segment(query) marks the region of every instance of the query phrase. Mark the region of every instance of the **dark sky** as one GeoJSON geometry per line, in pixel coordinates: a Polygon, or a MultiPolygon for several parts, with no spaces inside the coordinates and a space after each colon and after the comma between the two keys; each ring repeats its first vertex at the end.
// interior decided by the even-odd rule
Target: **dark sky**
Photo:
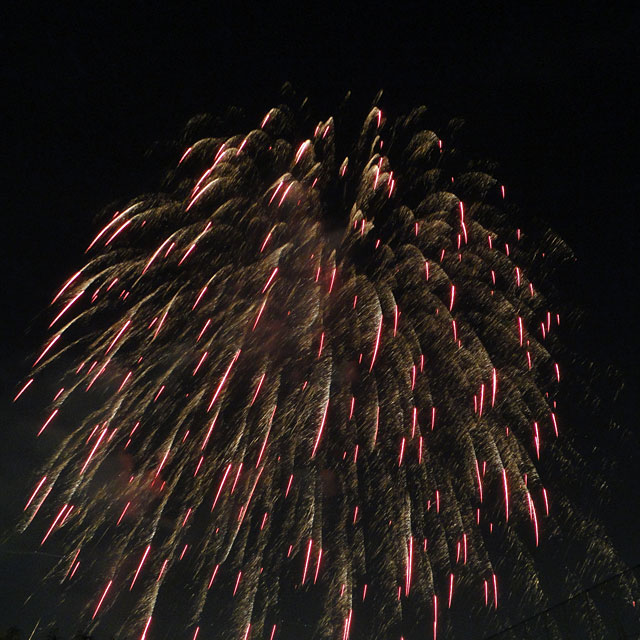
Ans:
{"type": "MultiPolygon", "coordinates": [[[[486,2],[432,3],[422,1],[359,6],[347,1],[340,8],[303,2],[286,7],[262,3],[242,11],[235,3],[131,3],[122,12],[112,3],[72,3],[4,4],[2,19],[2,247],[0,374],[1,387],[0,522],[9,523],[20,511],[34,465],[44,455],[34,445],[30,420],[39,415],[37,408],[12,408],[9,401],[29,357],[46,337],[41,313],[55,288],[78,267],[97,212],[111,201],[157,185],[161,176],[144,154],[156,141],[174,138],[190,116],[238,103],[259,117],[276,102],[280,85],[288,79],[326,117],[349,88],[365,106],[381,87],[392,110],[422,102],[466,119],[472,146],[500,163],[510,193],[523,209],[547,220],[574,248],[580,261],[571,275],[570,293],[586,311],[582,340],[594,358],[617,367],[633,394],[637,390],[638,324],[634,308],[638,295],[639,136],[640,14],[600,2],[564,3],[502,3],[511,8],[491,9],[486,2]]],[[[28,628],[34,624],[33,613],[20,608],[31,583],[48,565],[48,558],[28,553],[28,543],[0,546],[0,630],[12,624],[28,628]]],[[[612,505],[609,523],[621,540],[627,562],[640,562],[637,505],[612,505]]],[[[623,476],[633,479],[633,460],[623,461],[623,476]]],[[[631,429],[638,429],[632,412],[623,410],[631,429]]]]}

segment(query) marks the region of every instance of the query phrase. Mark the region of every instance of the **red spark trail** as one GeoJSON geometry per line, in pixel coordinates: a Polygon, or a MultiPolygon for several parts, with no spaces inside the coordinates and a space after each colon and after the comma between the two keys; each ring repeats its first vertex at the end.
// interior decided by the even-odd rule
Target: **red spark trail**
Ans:
{"type": "Polygon", "coordinates": [[[279,182],[271,197],[269,201],[269,205],[271,204],[274,199],[277,195],[280,189],[283,185],[283,181],[279,182]]]}
{"type": "Polygon", "coordinates": [[[109,581],[94,611],[92,617],[92,621],[96,616],[111,586],[113,581],[109,581]]]}
{"type": "Polygon", "coordinates": [[[216,565],[213,571],[208,585],[208,589],[210,589],[213,583],[219,569],[220,565],[216,565]]]}
{"type": "Polygon", "coordinates": [[[413,536],[410,536],[408,542],[408,556],[406,569],[405,586],[405,593],[407,597],[409,596],[412,578],[413,558],[413,536]]]}
{"type": "Polygon", "coordinates": [[[336,267],[334,267],[332,271],[332,272],[329,289],[329,293],[331,293],[333,288],[336,275],[336,267]]]}
{"type": "Polygon", "coordinates": [[[142,271],[142,275],[144,275],[151,265],[155,259],[161,252],[165,247],[171,240],[171,237],[169,237],[161,244],[148,261],[142,271]]]}
{"type": "Polygon", "coordinates": [[[234,481],[232,485],[230,493],[233,494],[237,485],[243,466],[244,462],[241,462],[238,467],[234,481]]]}
{"type": "MultiPolygon", "coordinates": [[[[123,217],[127,212],[131,210],[131,206],[130,208],[120,213],[115,215],[113,219],[103,228],[89,245],[85,251],[85,253],[89,251],[105,233],[123,217]]],[[[65,286],[63,290],[72,282],[70,281],[65,286]]],[[[75,279],[79,273],[71,280],[75,279]]],[[[56,298],[62,293],[62,290],[56,298]]]]}
{"type": "Polygon", "coordinates": [[[200,292],[198,296],[191,309],[191,310],[195,310],[195,309],[209,288],[206,286],[204,286],[202,290],[200,292]]]}
{"type": "Polygon", "coordinates": [[[56,408],[50,415],[49,417],[40,429],[37,434],[37,436],[40,436],[46,428],[48,426],[58,413],[59,409],[56,408]]]}
{"type": "Polygon", "coordinates": [[[285,498],[287,497],[292,485],[294,474],[291,474],[289,478],[285,493],[285,498]]]}
{"type": "Polygon", "coordinates": [[[398,466],[401,466],[403,461],[404,452],[405,446],[405,438],[403,437],[401,441],[401,444],[399,458],[398,466]]]}
{"type": "Polygon", "coordinates": [[[51,304],[55,303],[62,295],[67,289],[81,274],[83,270],[80,270],[69,279],[65,284],[59,291],[53,299],[51,304]]]}
{"type": "Polygon", "coordinates": [[[238,574],[233,592],[233,596],[235,596],[237,592],[241,579],[242,575],[242,571],[239,571],[238,574]]]}
{"type": "Polygon", "coordinates": [[[261,467],[255,479],[251,490],[248,498],[245,504],[241,509],[239,516],[239,522],[242,523],[243,521],[252,499],[256,488],[262,474],[264,467],[261,467]]]}
{"type": "Polygon", "coordinates": [[[58,340],[61,336],[61,334],[58,334],[51,340],[33,364],[32,366],[35,366],[46,354],[54,345],[58,340]]]}
{"type": "Polygon", "coordinates": [[[217,387],[215,392],[206,411],[210,411],[213,405],[218,397],[227,378],[233,366],[241,353],[241,349],[238,349],[233,357],[217,387]]]}
{"type": "Polygon", "coordinates": [[[261,293],[265,293],[265,292],[269,287],[278,272],[278,267],[275,267],[263,288],[261,292],[261,293]]]}
{"type": "Polygon", "coordinates": [[[294,183],[292,181],[287,187],[284,192],[278,204],[278,207],[280,207],[285,199],[288,193],[292,187],[294,183]]]}
{"type": "Polygon", "coordinates": [[[502,473],[504,491],[505,501],[505,518],[507,522],[509,519],[509,502],[508,487],[507,480],[506,469],[503,468],[502,473]]]}
{"type": "Polygon", "coordinates": [[[82,290],[72,298],[58,314],[51,322],[47,328],[51,328],[64,314],[83,294],[85,290],[82,290]]]}
{"type": "Polygon", "coordinates": [[[50,527],[43,538],[40,544],[41,544],[41,547],[50,535],[58,522],[63,515],[69,507],[69,505],[65,504],[58,513],[58,514],[53,521],[50,527]]]}
{"type": "Polygon", "coordinates": [[[437,626],[438,610],[437,597],[434,593],[433,598],[434,617],[433,626],[433,639],[436,640],[437,638],[437,626]]]}
{"type": "Polygon", "coordinates": [[[353,610],[350,610],[348,615],[345,621],[343,635],[343,640],[348,640],[352,618],[353,610]]]}
{"type": "Polygon", "coordinates": [[[195,376],[197,372],[200,368],[208,356],[208,352],[206,350],[202,355],[197,365],[193,371],[192,376],[195,376]]]}
{"type": "Polygon", "coordinates": [[[183,255],[178,264],[178,266],[181,266],[188,256],[194,251],[196,247],[196,243],[192,243],[189,248],[183,255]]]}
{"type": "Polygon", "coordinates": [[[302,579],[303,586],[306,580],[309,563],[310,556],[313,542],[314,541],[310,538],[308,542],[306,554],[302,579]]]}
{"type": "Polygon", "coordinates": [[[497,578],[495,573],[493,573],[492,576],[493,585],[494,593],[494,603],[496,610],[498,607],[498,595],[497,582],[497,578]]]}
{"type": "Polygon", "coordinates": [[[136,571],[133,579],[129,588],[130,592],[132,590],[144,563],[151,549],[151,545],[148,545],[141,559],[136,571]]]}
{"type": "Polygon", "coordinates": [[[105,246],[107,246],[125,229],[131,224],[133,220],[129,219],[120,226],[109,238],[105,243],[105,246]]]}
{"type": "Polygon", "coordinates": [[[203,195],[217,183],[217,179],[214,179],[205,186],[195,195],[187,206],[185,210],[188,212],[199,200],[203,195]]]}
{"type": "Polygon", "coordinates": [[[380,317],[378,329],[375,344],[374,350],[369,371],[371,372],[375,363],[379,348],[382,329],[383,321],[383,316],[381,313],[380,317]]]}
{"type": "Polygon", "coordinates": [[[483,501],[483,487],[477,458],[475,461],[475,466],[476,474],[478,482],[479,493],[479,497],[481,504],[483,501]]]}
{"type": "Polygon", "coordinates": [[[101,442],[104,437],[108,432],[108,428],[105,426],[101,434],[90,453],[87,459],[81,469],[79,474],[83,474],[89,464],[101,442]]]}
{"type": "Polygon", "coordinates": [[[253,396],[250,406],[253,406],[262,386],[264,380],[267,373],[263,373],[259,381],[253,396]]]}
{"type": "Polygon", "coordinates": [[[199,341],[211,322],[211,319],[208,319],[205,323],[198,336],[196,340],[196,342],[200,342],[199,341]]]}
{"type": "Polygon", "coordinates": [[[129,371],[118,388],[117,393],[121,392],[125,385],[132,375],[134,373],[131,371],[129,371]]]}
{"type": "Polygon", "coordinates": [[[142,634],[140,640],[146,640],[146,635],[152,620],[152,617],[150,616],[147,621],[142,634]]]}
{"type": "Polygon", "coordinates": [[[495,405],[495,403],[497,391],[497,373],[495,368],[493,368],[492,371],[492,404],[491,402],[492,409],[495,405]]]}
{"type": "Polygon", "coordinates": [[[518,319],[519,340],[521,348],[523,346],[524,336],[524,332],[523,321],[522,317],[518,316],[517,321],[518,319]]]}
{"type": "Polygon", "coordinates": [[[34,381],[33,377],[26,382],[13,399],[13,402],[17,401],[20,397],[34,381]]]}
{"type": "Polygon", "coordinates": [[[252,330],[253,331],[255,330],[259,322],[266,305],[268,297],[265,297],[260,308],[253,325],[252,330]]]}
{"type": "Polygon", "coordinates": [[[275,405],[270,418],[267,432],[264,439],[258,458],[256,464],[256,468],[260,467],[259,466],[265,451],[272,424],[275,413],[277,409],[277,405],[275,405]]]}
{"type": "Polygon", "coordinates": [[[319,550],[318,556],[315,573],[314,576],[314,584],[316,584],[318,578],[320,567],[323,551],[321,547],[319,550]]]}
{"type": "Polygon", "coordinates": [[[227,467],[223,477],[219,486],[212,506],[211,510],[212,512],[217,503],[228,475],[232,467],[231,462],[227,467]]]}
{"type": "Polygon", "coordinates": [[[554,431],[557,438],[559,435],[558,427],[556,417],[554,413],[552,412],[550,415],[553,425],[554,429],[554,431]]]}
{"type": "Polygon", "coordinates": [[[192,147],[188,147],[181,157],[178,163],[178,165],[182,164],[183,161],[188,157],[192,150],[192,147]]]}
{"type": "Polygon", "coordinates": [[[47,478],[46,474],[40,481],[36,487],[32,494],[28,500],[23,510],[24,511],[26,511],[32,502],[42,486],[45,482],[47,478]]]}
{"type": "Polygon", "coordinates": [[[116,524],[116,526],[118,526],[124,517],[131,503],[129,502],[128,501],[122,512],[116,524]]]}
{"type": "Polygon", "coordinates": [[[311,456],[311,458],[314,458],[322,435],[325,424],[326,419],[329,406],[329,400],[327,400],[324,410],[319,430],[316,438],[311,456]]]}

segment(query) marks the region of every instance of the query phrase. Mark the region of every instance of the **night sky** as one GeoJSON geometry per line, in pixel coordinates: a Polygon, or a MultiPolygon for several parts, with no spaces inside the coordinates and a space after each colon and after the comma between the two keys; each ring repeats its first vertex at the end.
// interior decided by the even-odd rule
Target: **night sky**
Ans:
{"type": "MultiPolygon", "coordinates": [[[[276,103],[282,82],[290,80],[299,93],[309,96],[320,117],[326,118],[349,89],[365,109],[380,88],[391,114],[422,102],[467,122],[468,148],[496,160],[510,196],[524,212],[548,222],[574,248],[579,262],[565,277],[566,291],[586,311],[577,344],[603,366],[614,365],[627,389],[616,411],[639,440],[634,398],[638,396],[637,251],[640,207],[639,144],[640,11],[624,11],[599,2],[525,7],[495,10],[480,2],[448,2],[443,10],[422,1],[361,6],[345,1],[339,10],[323,4],[277,7],[265,3],[245,11],[218,2],[162,4],[131,2],[125,12],[106,2],[79,9],[51,4],[2,6],[2,174],[0,397],[0,524],[8,530],[19,515],[38,464],[47,452],[34,442],[34,427],[44,408],[31,403],[17,407],[10,402],[19,381],[27,374],[29,359],[46,337],[46,306],[53,292],[80,264],[98,212],[113,201],[158,188],[164,167],[149,150],[177,137],[189,117],[202,112],[219,113],[229,104],[244,106],[253,125],[276,103]]],[[[32,539],[0,542],[0,631],[14,624],[30,631],[38,617],[35,607],[22,604],[53,559],[37,552],[32,539]]],[[[640,562],[640,507],[633,486],[638,459],[632,449],[617,451],[620,494],[602,515],[629,566],[640,562]]]]}

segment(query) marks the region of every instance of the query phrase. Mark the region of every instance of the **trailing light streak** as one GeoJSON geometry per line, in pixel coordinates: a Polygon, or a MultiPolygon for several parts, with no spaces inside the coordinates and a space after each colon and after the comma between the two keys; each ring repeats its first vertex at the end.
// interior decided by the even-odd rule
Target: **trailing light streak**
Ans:
{"type": "Polygon", "coordinates": [[[224,485],[226,481],[228,475],[232,467],[232,464],[229,464],[226,469],[217,491],[216,495],[211,508],[212,512],[218,501],[224,485]]]}
{"type": "Polygon", "coordinates": [[[82,273],[82,269],[73,275],[63,286],[52,300],[51,304],[54,304],[82,273]]]}
{"type": "Polygon", "coordinates": [[[408,556],[406,572],[405,591],[406,596],[408,597],[410,593],[411,582],[412,578],[413,562],[413,538],[411,535],[408,542],[408,556]]]}
{"type": "Polygon", "coordinates": [[[66,503],[60,510],[47,531],[40,544],[42,546],[48,538],[54,529],[60,519],[70,506],[66,503]]]}
{"type": "Polygon", "coordinates": [[[49,425],[59,412],[59,409],[56,408],[45,422],[40,429],[37,434],[38,437],[42,434],[48,425],[49,425]]]}
{"type": "Polygon", "coordinates": [[[216,401],[222,389],[233,366],[241,353],[241,349],[238,349],[233,357],[217,387],[206,411],[210,411],[212,407],[216,401]]]}
{"type": "Polygon", "coordinates": [[[96,617],[101,606],[108,592],[112,585],[113,581],[109,581],[94,611],[92,617],[92,621],[96,617]]]}
{"type": "Polygon", "coordinates": [[[138,566],[128,591],[131,591],[136,582],[143,565],[151,549],[151,545],[148,544],[138,566]]]}
{"type": "Polygon", "coordinates": [[[125,506],[116,524],[116,526],[118,526],[124,517],[131,503],[129,500],[125,506]]]}
{"type": "Polygon", "coordinates": [[[454,579],[454,574],[450,572],[449,581],[449,593],[448,604],[448,608],[451,608],[452,601],[453,597],[454,579]]]}
{"type": "Polygon", "coordinates": [[[72,298],[63,308],[58,314],[51,322],[47,328],[51,328],[64,314],[83,294],[85,290],[82,290],[72,298]]]}
{"type": "Polygon", "coordinates": [[[23,510],[24,511],[26,511],[38,493],[40,489],[45,482],[47,478],[46,474],[40,481],[34,490],[27,502],[23,510]]]}
{"type": "Polygon", "coordinates": [[[265,292],[269,287],[276,276],[278,272],[278,267],[275,267],[266,283],[263,288],[261,292],[261,293],[265,293],[265,292]]]}
{"type": "Polygon", "coordinates": [[[21,388],[18,392],[13,399],[13,402],[17,401],[22,395],[30,386],[33,382],[35,378],[30,378],[21,388]]]}
{"type": "Polygon", "coordinates": [[[324,428],[329,406],[329,400],[327,400],[324,410],[320,425],[314,445],[312,451],[311,458],[314,458],[322,435],[324,428]]]}
{"type": "Polygon", "coordinates": [[[504,490],[505,506],[505,520],[508,521],[509,519],[509,502],[508,485],[507,480],[506,469],[503,468],[502,471],[503,486],[504,490]]]}
{"type": "Polygon", "coordinates": [[[375,345],[370,367],[369,370],[371,372],[375,363],[379,348],[382,330],[383,322],[383,317],[381,314],[380,317],[379,324],[376,337],[375,345]]]}
{"type": "Polygon", "coordinates": [[[89,464],[95,453],[108,431],[107,427],[105,426],[100,436],[93,447],[87,459],[81,469],[79,474],[83,474],[89,464]]]}
{"type": "Polygon", "coordinates": [[[267,298],[265,297],[260,308],[253,325],[252,330],[253,332],[255,330],[258,324],[263,312],[267,302],[267,298]]]}
{"type": "Polygon", "coordinates": [[[48,352],[60,338],[62,334],[58,334],[51,340],[40,355],[33,364],[32,366],[36,366],[48,352]]]}
{"type": "Polygon", "coordinates": [[[310,538],[308,542],[306,554],[302,579],[302,584],[304,585],[306,581],[307,571],[308,569],[310,556],[313,542],[314,541],[310,538]]]}
{"type": "Polygon", "coordinates": [[[146,640],[146,636],[152,620],[153,619],[150,615],[145,625],[142,635],[141,634],[140,640],[146,640]]]}
{"type": "Polygon", "coordinates": [[[433,598],[433,640],[437,640],[437,630],[438,610],[438,604],[437,597],[434,593],[433,598]]]}

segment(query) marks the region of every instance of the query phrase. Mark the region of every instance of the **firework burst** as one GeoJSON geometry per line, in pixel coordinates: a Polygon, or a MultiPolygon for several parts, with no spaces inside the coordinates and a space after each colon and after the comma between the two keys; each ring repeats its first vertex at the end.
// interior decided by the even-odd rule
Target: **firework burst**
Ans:
{"type": "MultiPolygon", "coordinates": [[[[179,620],[180,638],[383,638],[446,637],[472,620],[478,629],[518,616],[506,593],[522,612],[543,608],[548,601],[544,570],[555,560],[549,537],[568,538],[596,556],[593,565],[611,563],[610,547],[600,532],[554,488],[546,487],[544,468],[570,469],[573,459],[557,417],[556,399],[563,371],[557,333],[561,318],[544,292],[547,267],[571,254],[551,232],[532,240],[511,222],[504,186],[491,175],[489,166],[459,155],[453,138],[426,129],[424,107],[391,122],[374,106],[354,140],[331,117],[298,136],[306,123],[297,110],[283,106],[270,110],[256,129],[237,135],[200,139],[180,151],[165,193],[136,198],[110,217],[87,247],[88,263],[67,281],[53,300],[51,335],[34,362],[34,374],[17,393],[18,399],[44,371],[55,371],[60,383],[51,407],[35,431],[44,440],[66,419],[64,440],[35,484],[25,508],[25,527],[38,516],[43,545],[64,537],[69,548],[55,575],[64,583],[84,583],[87,621],[97,624],[110,610],[129,613],[120,636],[151,639],[163,619],[179,620]]],[[[580,573],[569,568],[563,578],[571,589],[581,584],[580,573]]]]}

